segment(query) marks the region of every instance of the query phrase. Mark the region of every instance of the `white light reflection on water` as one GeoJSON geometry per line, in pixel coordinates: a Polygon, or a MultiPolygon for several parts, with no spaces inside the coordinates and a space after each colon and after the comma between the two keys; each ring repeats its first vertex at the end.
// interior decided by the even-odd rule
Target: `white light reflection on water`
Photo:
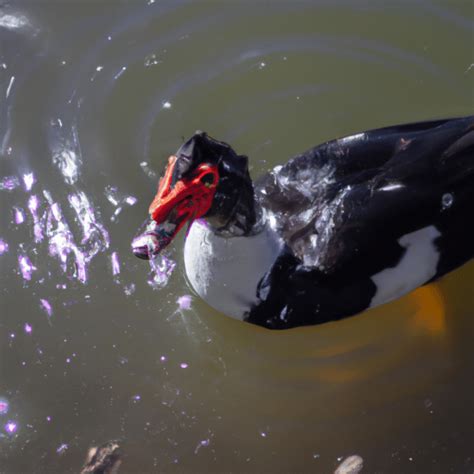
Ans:
{"type": "Polygon", "coordinates": [[[172,273],[175,269],[176,265],[175,261],[165,255],[160,254],[154,258],[149,260],[150,272],[148,278],[148,283],[150,287],[156,290],[162,288],[167,285],[172,273]]]}
{"type": "Polygon", "coordinates": [[[43,311],[45,311],[49,319],[52,316],[53,312],[52,306],[51,305],[49,301],[45,299],[40,299],[40,306],[43,311]]]}
{"type": "Polygon", "coordinates": [[[28,200],[28,208],[30,212],[33,219],[33,224],[34,228],[33,230],[35,243],[38,243],[42,241],[44,237],[43,233],[43,229],[38,213],[39,204],[39,200],[38,196],[32,195],[28,200]]]}
{"type": "Polygon", "coordinates": [[[34,175],[34,173],[24,173],[22,177],[24,185],[25,191],[29,192],[32,188],[35,183],[36,183],[36,179],[34,175]]]}
{"type": "Polygon", "coordinates": [[[0,256],[8,252],[9,247],[8,243],[4,240],[0,238],[0,256]]]}
{"type": "MultiPolygon", "coordinates": [[[[46,233],[49,239],[49,255],[59,259],[63,272],[67,274],[68,268],[68,257],[69,253],[73,253],[75,260],[75,271],[74,276],[84,284],[87,279],[85,260],[84,256],[76,244],[72,233],[64,217],[59,203],[55,202],[50,198],[50,206],[46,220],[46,233]]],[[[48,192],[47,196],[50,197],[48,192]]]]}
{"type": "Polygon", "coordinates": [[[8,421],[4,426],[5,431],[10,435],[14,435],[17,431],[18,430],[18,426],[17,422],[10,420],[12,421],[8,421]]]}
{"type": "Polygon", "coordinates": [[[8,400],[1,398],[0,399],[0,415],[4,415],[8,413],[9,409],[9,404],[8,400]]]}
{"type": "Polygon", "coordinates": [[[117,252],[113,252],[111,256],[112,272],[113,275],[115,276],[119,274],[120,274],[120,263],[119,258],[117,252]]]}
{"type": "Polygon", "coordinates": [[[210,444],[210,439],[208,438],[200,441],[197,445],[194,451],[194,454],[197,454],[201,448],[206,447],[208,447],[210,444]]]}
{"type": "MultiPolygon", "coordinates": [[[[59,262],[60,268],[68,278],[77,280],[84,284],[89,280],[88,270],[92,261],[98,254],[103,253],[109,248],[111,239],[109,231],[103,223],[99,209],[95,206],[85,192],[74,187],[74,191],[67,195],[68,204],[73,213],[73,221],[79,232],[71,228],[70,212],[64,212],[61,205],[49,190],[43,189],[41,195],[31,193],[26,199],[26,206],[29,212],[28,219],[18,201],[11,207],[13,215],[12,223],[18,226],[26,223],[32,230],[32,240],[35,245],[46,241],[48,255],[59,262]]],[[[30,282],[37,272],[39,284],[44,282],[45,266],[37,256],[40,247],[32,247],[31,244],[22,243],[18,247],[17,257],[19,273],[25,282],[30,282]]],[[[149,284],[154,288],[161,288],[166,285],[175,265],[171,259],[165,257],[151,263],[149,284]]],[[[106,190],[106,197],[116,208],[110,220],[115,221],[119,213],[126,207],[134,206],[138,201],[136,197],[129,194],[119,192],[115,186],[108,186],[106,190]]],[[[0,190],[12,191],[20,187],[20,179],[12,174],[1,179],[0,190]]],[[[28,194],[38,181],[33,171],[22,174],[23,188],[28,194]]],[[[110,255],[112,276],[117,276],[120,272],[120,254],[116,251],[110,255]]],[[[71,178],[79,174],[78,167],[72,175],[70,170],[59,166],[66,186],[72,184],[71,178]]],[[[0,239],[0,255],[7,253],[10,247],[6,240],[0,239]]],[[[130,282],[124,286],[125,295],[130,296],[135,290],[135,284],[130,282]]],[[[41,300],[42,309],[51,317],[52,311],[50,303],[45,300],[41,300]]],[[[47,278],[52,278],[51,273],[47,273],[47,278]]],[[[57,287],[67,287],[63,284],[57,287]]]]}
{"type": "Polygon", "coordinates": [[[4,190],[7,191],[12,191],[18,187],[20,183],[19,182],[18,178],[15,176],[6,176],[0,179],[0,191],[4,190]]]}
{"type": "Polygon", "coordinates": [[[127,67],[126,66],[122,66],[118,73],[114,76],[114,80],[116,80],[120,78],[124,73],[127,69],[127,67]]]}
{"type": "Polygon", "coordinates": [[[80,225],[81,225],[83,236],[80,244],[85,244],[93,240],[94,248],[88,256],[89,259],[96,255],[100,251],[102,251],[109,247],[110,243],[110,238],[108,232],[96,216],[96,212],[85,193],[81,191],[81,192],[70,194],[68,198],[69,203],[76,213],[80,225]],[[92,239],[93,236],[97,237],[96,239],[92,239]]]}
{"type": "Polygon", "coordinates": [[[190,295],[182,295],[184,296],[180,296],[177,300],[177,303],[180,310],[191,310],[192,298],[190,295]]]}
{"type": "Polygon", "coordinates": [[[15,78],[13,75],[10,80],[9,84],[6,91],[6,98],[8,99],[9,96],[15,80],[15,78]]]}
{"type": "Polygon", "coordinates": [[[27,17],[23,15],[4,14],[0,16],[0,27],[8,29],[19,29],[29,25],[30,23],[27,17]]]}
{"type": "MultiPolygon", "coordinates": [[[[13,222],[17,226],[25,223],[32,228],[32,239],[34,244],[46,243],[49,256],[58,261],[61,269],[65,276],[86,284],[89,278],[89,266],[95,257],[109,249],[111,240],[110,233],[104,224],[99,210],[84,191],[76,187],[81,172],[82,160],[77,130],[73,125],[68,133],[64,120],[58,119],[50,123],[53,131],[51,143],[53,162],[61,174],[65,184],[72,187],[67,197],[68,204],[73,213],[72,221],[68,211],[64,209],[51,191],[44,189],[40,191],[44,199],[37,194],[31,194],[25,199],[29,215],[28,219],[18,201],[12,206],[13,222]]],[[[44,271],[46,267],[38,256],[39,247],[34,249],[30,244],[21,244],[18,250],[18,265],[19,273],[25,282],[30,282],[36,273],[39,284],[52,277],[52,273],[44,271]]],[[[155,290],[166,286],[175,267],[175,262],[167,256],[160,256],[150,262],[150,269],[148,284],[155,290]]],[[[133,206],[139,201],[136,197],[119,191],[116,186],[108,185],[105,190],[106,199],[116,208],[109,220],[116,222],[119,215],[125,208],[133,206]]],[[[30,170],[19,177],[14,175],[4,176],[0,181],[0,190],[13,191],[22,186],[24,190],[28,194],[38,182],[35,173],[30,170]]],[[[117,277],[121,272],[120,255],[115,251],[110,255],[112,276],[117,277]]],[[[52,305],[45,299],[40,299],[40,306],[50,318],[52,314],[52,305]]],[[[135,285],[132,281],[123,285],[124,295],[129,296],[135,292],[135,285]]],[[[0,243],[0,254],[7,253],[10,247],[3,239],[0,243]]],[[[57,288],[66,288],[65,284],[56,284],[57,288]]]]}
{"type": "Polygon", "coordinates": [[[60,170],[63,175],[70,184],[76,183],[79,175],[79,168],[78,164],[79,160],[78,156],[70,149],[63,149],[53,156],[53,160],[60,170]]]}
{"type": "Polygon", "coordinates": [[[120,192],[116,186],[109,186],[111,185],[105,187],[104,193],[107,199],[115,208],[114,212],[110,219],[112,222],[116,222],[125,205],[130,206],[134,206],[139,200],[134,196],[124,194],[120,192]]]}
{"type": "Polygon", "coordinates": [[[24,212],[21,208],[14,206],[13,208],[14,222],[17,226],[18,225],[22,224],[25,220],[24,212]]]}
{"type": "Polygon", "coordinates": [[[157,174],[149,165],[149,163],[144,161],[140,163],[140,166],[145,174],[151,179],[156,179],[158,175],[157,174]]]}
{"type": "MultiPolygon", "coordinates": [[[[342,391],[326,391],[336,383],[318,383],[320,363],[314,353],[321,342],[314,330],[315,343],[277,334],[266,335],[233,321],[222,322],[201,300],[185,298],[188,291],[179,268],[166,291],[152,291],[145,282],[148,263],[133,260],[126,246],[146,210],[146,201],[130,210],[128,201],[115,204],[102,194],[108,184],[147,201],[156,183],[149,183],[145,174],[156,180],[161,163],[187,133],[203,126],[245,153],[272,139],[274,144],[250,154],[255,174],[322,138],[330,138],[396,120],[441,113],[451,103],[453,112],[461,112],[453,94],[430,81],[429,70],[395,52],[378,51],[373,45],[382,40],[411,51],[443,69],[442,44],[433,41],[427,53],[414,42],[397,44],[397,36],[387,26],[410,32],[421,25],[420,34],[428,44],[429,33],[420,14],[414,24],[397,9],[385,26],[383,16],[356,2],[308,2],[275,2],[270,10],[260,13],[257,1],[250,16],[244,5],[227,14],[230,3],[187,7],[187,2],[155,2],[151,9],[145,0],[106,8],[74,2],[61,13],[61,3],[25,2],[25,9],[35,9],[48,34],[47,49],[14,47],[0,59],[9,65],[0,92],[3,98],[11,76],[16,76],[8,100],[12,110],[11,139],[2,141],[14,151],[4,160],[19,163],[16,171],[7,166],[0,177],[17,173],[20,185],[0,197],[9,200],[2,236],[11,247],[0,263],[15,266],[19,242],[25,242],[24,252],[37,268],[22,295],[32,297],[32,314],[5,322],[7,334],[16,333],[10,349],[7,335],[5,384],[13,413],[3,417],[0,432],[9,419],[19,422],[18,436],[4,438],[16,442],[4,470],[26,472],[33,462],[37,471],[60,472],[79,470],[80,457],[97,435],[126,437],[124,470],[132,469],[136,459],[143,460],[142,472],[152,471],[150,458],[158,458],[154,471],[205,469],[243,471],[249,458],[248,472],[262,472],[262,467],[291,472],[312,465],[314,452],[322,453],[315,470],[332,473],[336,467],[335,456],[367,451],[364,443],[392,432],[392,426],[380,418],[378,431],[348,409],[331,418],[328,414],[370,394],[370,390],[342,384],[342,391]],[[109,233],[110,243],[106,249],[102,232],[81,221],[67,196],[85,194],[95,220],[109,233]],[[44,239],[35,244],[34,219],[27,204],[31,191],[39,198],[36,212],[44,239]],[[362,22],[362,34],[357,29],[359,15],[375,18],[386,36],[362,22]],[[58,135],[43,149],[49,120],[56,116],[58,135]],[[26,211],[21,227],[10,222],[13,204],[26,211]],[[22,175],[34,171],[38,183],[26,190],[22,175]],[[47,311],[39,302],[40,297],[51,304],[53,327],[47,327],[47,311]],[[341,425],[346,429],[345,447],[333,435],[341,425]],[[121,274],[113,276],[112,252],[116,252],[121,274]],[[258,54],[244,62],[238,54],[253,50],[258,54]],[[183,7],[167,15],[163,8],[172,3],[183,7]],[[55,453],[64,442],[71,446],[63,457],[55,453]],[[124,65],[129,69],[116,82],[112,79],[124,65]],[[359,436],[355,424],[368,427],[366,436],[359,436]],[[179,44],[178,38],[189,32],[193,40],[179,44]],[[22,461],[25,452],[46,454],[22,461]],[[35,343],[41,344],[42,363],[38,363],[35,343]],[[283,444],[294,455],[289,457],[277,449],[283,444]],[[127,403],[135,393],[142,397],[138,404],[127,403]],[[25,321],[32,325],[32,335],[24,334],[25,321]],[[279,376],[280,369],[291,374],[291,381],[279,376]],[[139,450],[130,446],[137,439],[144,440],[139,450]],[[361,35],[370,38],[372,44],[358,42],[361,35]],[[32,355],[15,353],[30,346],[32,355]],[[353,3],[357,15],[346,15],[353,3]],[[294,353],[300,351],[302,360],[294,362],[294,353]],[[293,434],[286,441],[278,432],[293,434]],[[165,318],[176,310],[176,314],[169,323],[165,318]],[[219,431],[213,439],[207,428],[219,431]],[[292,15],[299,20],[292,31],[292,15]],[[350,81],[346,71],[357,71],[350,81]],[[36,67],[21,67],[37,60],[36,67]],[[423,91],[414,81],[424,81],[423,91]],[[216,47],[215,35],[223,38],[216,47]],[[35,433],[26,423],[35,423],[35,433]],[[49,190],[50,202],[42,190],[49,190]]],[[[365,364],[371,355],[358,359],[349,353],[343,361],[321,363],[361,374],[360,365],[369,373],[361,383],[371,388],[378,382],[365,364]]],[[[378,341],[387,333],[382,328],[367,349],[391,354],[391,346],[378,341]]],[[[390,455],[385,447],[406,435],[407,430],[387,441],[370,457],[390,455]]],[[[419,434],[408,437],[424,450],[432,440],[426,428],[426,446],[419,434]]],[[[460,51],[460,74],[473,61],[460,51]]],[[[8,289],[23,280],[9,271],[8,289]]],[[[400,392],[411,380],[398,372],[400,392]]],[[[446,444],[453,423],[447,424],[446,439],[440,435],[439,447],[446,444]]],[[[158,282],[164,284],[163,266],[157,262],[158,282]]],[[[419,13],[423,2],[405,3],[419,13]]],[[[403,346],[405,339],[400,329],[393,334],[403,346]]],[[[336,330],[327,332],[333,350],[336,330]]],[[[400,404],[400,412],[410,418],[406,404],[400,404]]],[[[441,373],[436,357],[431,364],[441,373]]],[[[384,382],[394,379],[387,370],[384,382]]]]}
{"type": "Polygon", "coordinates": [[[59,455],[63,455],[68,450],[69,446],[68,444],[64,443],[63,443],[56,449],[56,453],[59,455]]]}
{"type": "Polygon", "coordinates": [[[30,259],[27,255],[21,254],[20,254],[18,258],[18,263],[21,274],[24,280],[29,281],[33,278],[32,277],[33,272],[37,271],[37,269],[32,263],[30,259]]]}
{"type": "Polygon", "coordinates": [[[53,164],[55,164],[61,173],[66,184],[75,184],[79,178],[81,166],[83,162],[81,154],[77,129],[75,125],[71,125],[70,127],[66,127],[65,121],[60,118],[50,121],[51,131],[51,138],[52,158],[53,164]]]}

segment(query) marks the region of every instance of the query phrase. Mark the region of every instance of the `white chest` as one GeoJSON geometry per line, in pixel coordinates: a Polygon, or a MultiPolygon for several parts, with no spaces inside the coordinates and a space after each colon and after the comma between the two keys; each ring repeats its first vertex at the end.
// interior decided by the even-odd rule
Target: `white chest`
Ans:
{"type": "Polygon", "coordinates": [[[185,268],[188,280],[200,297],[217,310],[231,317],[241,319],[257,299],[256,295],[258,283],[274,262],[282,247],[282,243],[270,228],[266,228],[260,233],[254,236],[225,238],[217,236],[202,222],[196,221],[192,226],[185,242],[184,253],[185,268]]]}

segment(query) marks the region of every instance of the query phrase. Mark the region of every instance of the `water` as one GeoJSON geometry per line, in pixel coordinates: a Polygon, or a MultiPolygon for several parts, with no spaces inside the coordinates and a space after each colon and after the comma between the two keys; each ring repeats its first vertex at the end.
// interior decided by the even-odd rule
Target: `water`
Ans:
{"type": "Polygon", "coordinates": [[[273,333],[220,316],[190,292],[183,275],[182,236],[156,268],[164,272],[158,276],[130,253],[130,242],[144,218],[168,155],[197,129],[205,130],[250,157],[254,177],[321,141],[375,127],[418,120],[473,114],[473,6],[468,0],[330,1],[206,2],[136,0],[132,2],[2,2],[0,6],[0,256],[1,311],[0,324],[0,472],[77,472],[89,447],[116,438],[126,453],[122,472],[332,472],[350,454],[364,458],[364,472],[473,472],[474,400],[472,341],[474,334],[473,265],[469,265],[440,282],[359,317],[319,327],[273,333]]]}

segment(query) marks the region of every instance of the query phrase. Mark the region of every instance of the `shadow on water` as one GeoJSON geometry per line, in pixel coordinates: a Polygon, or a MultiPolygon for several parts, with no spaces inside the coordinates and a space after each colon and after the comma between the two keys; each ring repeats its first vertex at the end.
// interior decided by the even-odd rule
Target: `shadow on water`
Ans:
{"type": "Polygon", "coordinates": [[[168,155],[196,129],[206,130],[251,157],[252,176],[258,176],[297,153],[329,138],[384,125],[472,113],[472,37],[474,29],[472,6],[462,1],[399,0],[394,2],[327,1],[209,2],[138,0],[134,2],[35,2],[0,3],[0,452],[4,472],[77,472],[88,446],[119,438],[126,454],[122,472],[332,472],[342,458],[355,453],[364,457],[365,472],[471,472],[474,465],[471,442],[474,435],[472,365],[474,268],[472,264],[397,301],[346,320],[317,327],[274,333],[221,316],[192,294],[190,310],[178,298],[191,294],[183,276],[182,237],[154,269],[130,255],[130,241],[143,219],[168,155]]]}

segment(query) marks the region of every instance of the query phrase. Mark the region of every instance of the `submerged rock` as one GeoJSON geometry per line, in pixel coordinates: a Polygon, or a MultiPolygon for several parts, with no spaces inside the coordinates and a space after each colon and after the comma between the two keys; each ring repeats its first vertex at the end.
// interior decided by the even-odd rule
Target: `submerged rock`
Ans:
{"type": "Polygon", "coordinates": [[[359,474],[363,467],[363,458],[358,455],[352,455],[343,460],[342,462],[338,467],[334,473],[335,474],[359,474]]]}
{"type": "Polygon", "coordinates": [[[80,474],[117,474],[119,468],[121,464],[121,459],[122,455],[120,447],[118,443],[114,441],[110,441],[100,446],[91,448],[90,449],[87,456],[86,463],[83,467],[80,474]]]}

